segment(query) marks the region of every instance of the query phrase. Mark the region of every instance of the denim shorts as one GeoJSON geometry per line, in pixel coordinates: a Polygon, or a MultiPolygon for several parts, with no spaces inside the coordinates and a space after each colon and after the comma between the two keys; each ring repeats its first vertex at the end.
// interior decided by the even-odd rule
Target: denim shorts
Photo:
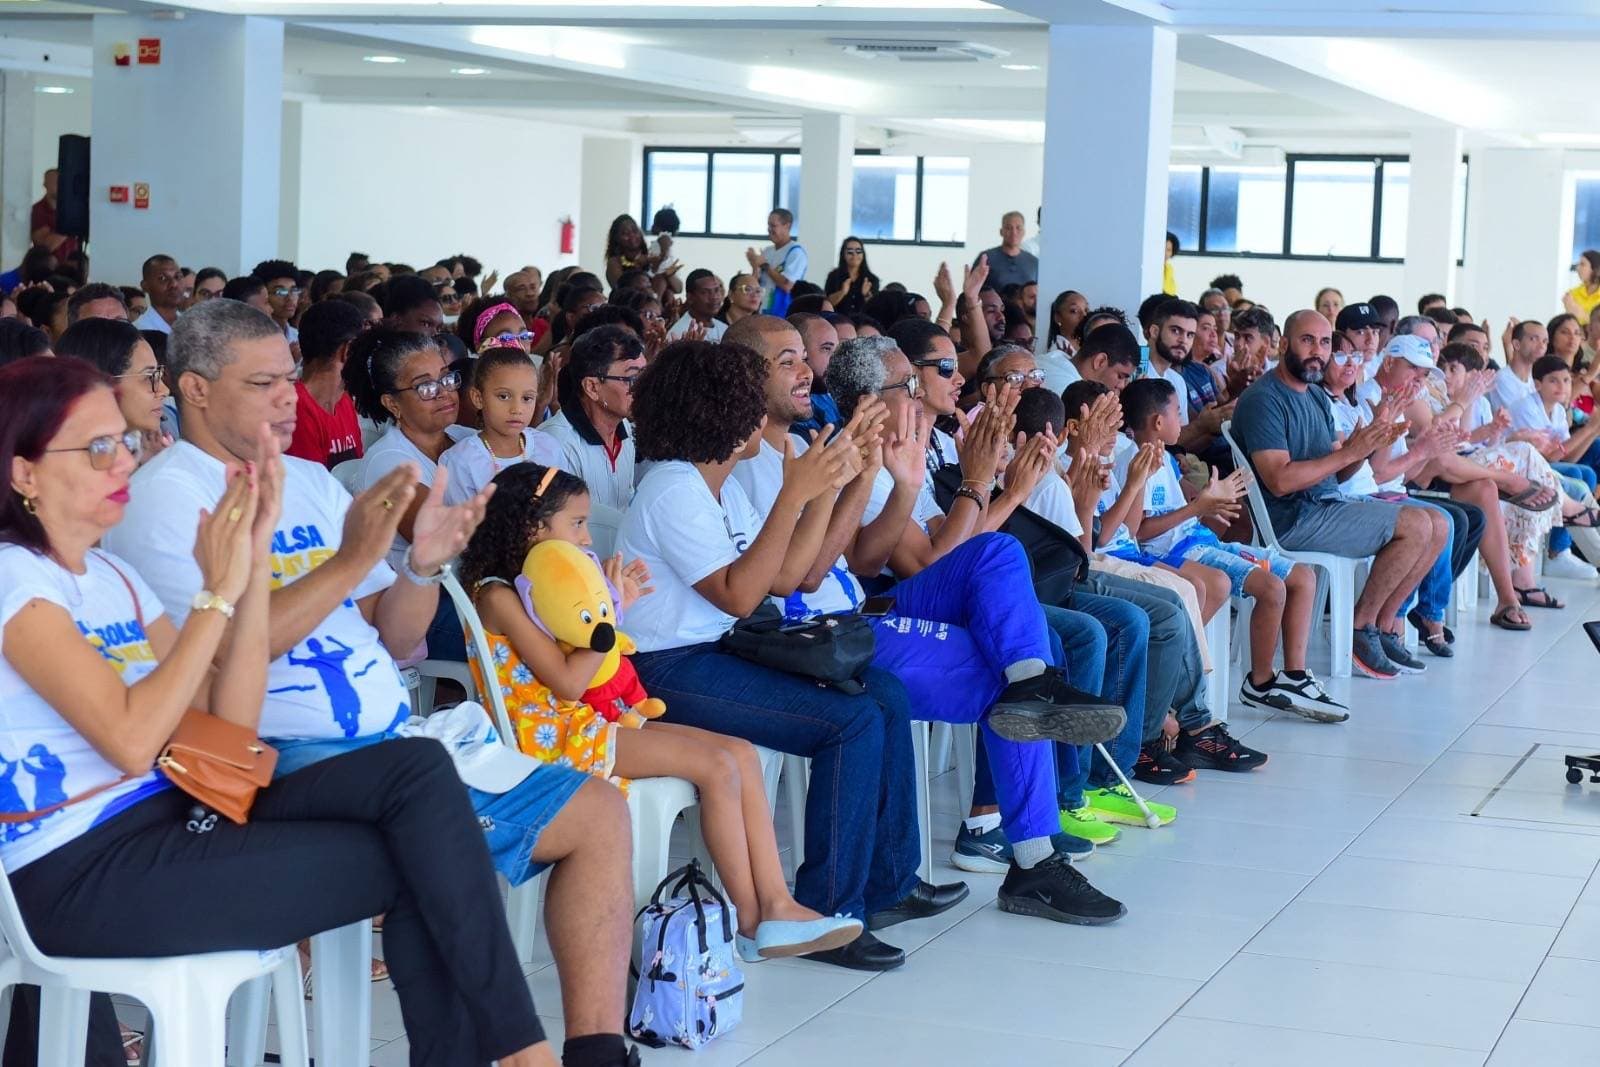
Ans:
{"type": "MultiPolygon", "coordinates": [[[[526,778],[504,794],[489,793],[468,787],[467,792],[482,827],[495,869],[515,887],[540,874],[549,864],[535,863],[530,856],[542,832],[591,776],[552,764],[541,764],[526,778]]],[[[274,777],[281,777],[320,761],[390,739],[394,735],[382,734],[352,739],[268,739],[280,753],[274,777]]]]}
{"type": "Polygon", "coordinates": [[[1293,561],[1267,548],[1246,548],[1228,543],[1216,544],[1197,544],[1189,546],[1183,553],[1183,559],[1217,569],[1227,574],[1231,582],[1231,596],[1244,597],[1244,585],[1249,575],[1258,569],[1268,569],[1281,580],[1287,580],[1294,565],[1293,561]]]}

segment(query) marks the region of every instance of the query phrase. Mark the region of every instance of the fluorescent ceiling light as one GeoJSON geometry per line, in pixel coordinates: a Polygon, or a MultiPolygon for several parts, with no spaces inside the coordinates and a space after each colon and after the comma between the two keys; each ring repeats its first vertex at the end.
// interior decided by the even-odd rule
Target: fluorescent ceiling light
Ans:
{"type": "Polygon", "coordinates": [[[70,87],[54,85],[43,85],[35,87],[34,92],[49,95],[72,95],[76,90],[70,87]]]}
{"type": "Polygon", "coordinates": [[[363,61],[376,64],[402,64],[406,62],[404,58],[399,56],[384,54],[377,54],[363,56],[363,61]]]}
{"type": "Polygon", "coordinates": [[[627,38],[603,31],[543,26],[478,26],[471,29],[468,39],[475,44],[533,56],[559,59],[568,63],[612,69],[624,69],[627,64],[627,38]]]}
{"type": "Polygon", "coordinates": [[[1045,135],[1045,123],[1041,120],[950,119],[918,120],[913,119],[899,120],[909,125],[914,123],[957,132],[975,134],[999,141],[1033,143],[1043,143],[1045,135]]]}
{"type": "Polygon", "coordinates": [[[1562,145],[1600,145],[1600,133],[1585,133],[1573,132],[1563,133],[1540,133],[1535,136],[1540,143],[1562,145]]]}
{"type": "Polygon", "coordinates": [[[451,68],[451,73],[462,76],[481,76],[490,73],[487,68],[477,67],[461,67],[457,68],[451,68]]]}
{"type": "Polygon", "coordinates": [[[1034,71],[1039,69],[1038,65],[1015,63],[1010,63],[1006,64],[1001,64],[1002,69],[1010,71],[1034,71]]]}
{"type": "Polygon", "coordinates": [[[865,103],[871,91],[868,86],[856,80],[791,68],[768,66],[756,66],[751,69],[746,85],[750,91],[815,104],[824,104],[840,107],[856,107],[865,103]]]}

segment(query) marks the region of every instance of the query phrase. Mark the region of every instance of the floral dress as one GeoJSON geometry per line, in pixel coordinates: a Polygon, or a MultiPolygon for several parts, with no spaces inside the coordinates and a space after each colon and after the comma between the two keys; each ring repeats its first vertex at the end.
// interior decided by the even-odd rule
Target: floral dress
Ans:
{"type": "MultiPolygon", "coordinates": [[[[626,790],[627,780],[613,776],[615,723],[609,722],[587,703],[561,700],[520,660],[506,637],[485,630],[493,661],[494,674],[520,751],[545,762],[575,769],[607,780],[626,790]]],[[[469,655],[471,669],[481,692],[488,693],[479,664],[469,655]]]]}

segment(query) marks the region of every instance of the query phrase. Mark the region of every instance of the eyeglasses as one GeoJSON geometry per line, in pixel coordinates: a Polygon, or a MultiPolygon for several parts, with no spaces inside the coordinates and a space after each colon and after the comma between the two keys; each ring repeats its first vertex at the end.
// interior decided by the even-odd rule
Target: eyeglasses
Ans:
{"type": "Polygon", "coordinates": [[[513,345],[519,342],[531,342],[534,338],[532,331],[524,330],[522,331],[511,331],[503,332],[485,339],[480,346],[493,345],[513,345]]]}
{"type": "Polygon", "coordinates": [[[425,380],[414,385],[396,388],[390,392],[414,391],[419,400],[430,401],[437,398],[441,391],[457,392],[461,383],[461,375],[457,372],[450,370],[436,379],[425,380]]]}
{"type": "Polygon", "coordinates": [[[221,291],[203,288],[199,288],[194,291],[193,296],[198,300],[206,300],[221,296],[221,291]]]}
{"type": "Polygon", "coordinates": [[[141,378],[145,379],[152,393],[158,392],[162,379],[162,369],[158,366],[141,371],[131,372],[114,376],[118,380],[129,378],[141,378]]]}
{"type": "Polygon", "coordinates": [[[854,256],[864,255],[864,249],[860,248],[844,248],[844,254],[854,256]]]}
{"type": "Polygon", "coordinates": [[[660,311],[641,312],[641,319],[645,322],[659,322],[664,321],[664,316],[660,311]]]}
{"type": "Polygon", "coordinates": [[[611,375],[605,374],[596,376],[599,380],[606,381],[617,382],[622,384],[631,392],[632,392],[640,374],[636,373],[631,375],[611,375]]]}
{"type": "Polygon", "coordinates": [[[910,363],[915,367],[924,368],[936,368],[939,376],[946,379],[953,378],[956,368],[957,362],[955,358],[946,357],[934,359],[911,359],[910,363]]]}
{"type": "Polygon", "coordinates": [[[906,390],[909,398],[918,399],[923,394],[919,379],[914,375],[901,382],[881,387],[879,391],[880,395],[887,392],[902,389],[906,390]]]}
{"type": "Polygon", "coordinates": [[[103,471],[110,469],[115,461],[119,444],[126,449],[136,461],[142,453],[143,441],[142,434],[136,430],[129,430],[120,434],[99,436],[93,439],[86,446],[75,448],[59,448],[45,449],[47,453],[88,452],[90,465],[94,470],[103,471]]]}
{"type": "Polygon", "coordinates": [[[292,297],[298,297],[301,291],[298,287],[277,287],[269,290],[269,294],[274,297],[281,299],[292,297]]]}
{"type": "Polygon", "coordinates": [[[1358,354],[1345,352],[1335,353],[1331,356],[1332,363],[1342,366],[1355,362],[1362,362],[1362,358],[1358,354]]]}
{"type": "Polygon", "coordinates": [[[1002,375],[991,375],[982,380],[986,382],[1003,381],[1012,385],[1020,385],[1027,382],[1037,385],[1042,384],[1045,379],[1045,372],[1037,368],[1031,371],[1015,371],[1002,375]]]}
{"type": "Polygon", "coordinates": [[[745,283],[733,287],[734,292],[746,295],[755,294],[761,292],[761,287],[755,284],[745,283]]]}

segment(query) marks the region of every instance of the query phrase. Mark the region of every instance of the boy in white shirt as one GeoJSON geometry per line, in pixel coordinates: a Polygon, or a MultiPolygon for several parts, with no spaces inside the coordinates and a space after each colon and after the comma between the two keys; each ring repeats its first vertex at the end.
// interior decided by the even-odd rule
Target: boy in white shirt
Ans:
{"type": "MultiPolygon", "coordinates": [[[[1176,462],[1169,455],[1145,481],[1142,511],[1129,514],[1128,523],[1145,554],[1174,569],[1208,568],[1227,574],[1233,596],[1250,596],[1255,602],[1251,624],[1251,668],[1240,689],[1243,703],[1291,712],[1316,721],[1342,721],[1348,718],[1348,709],[1330,697],[1306,668],[1305,658],[1316,585],[1312,571],[1272,551],[1225,543],[1202,519],[1232,519],[1246,490],[1243,470],[1221,480],[1213,470],[1209,484],[1190,500],[1184,491],[1176,462]],[[1279,673],[1272,668],[1281,627],[1285,670],[1279,673]]],[[[1137,444],[1165,448],[1176,444],[1181,427],[1175,390],[1165,380],[1145,379],[1130,384],[1122,395],[1125,424],[1137,444]]],[[[1214,580],[1201,571],[1202,581],[1214,580]]]]}

